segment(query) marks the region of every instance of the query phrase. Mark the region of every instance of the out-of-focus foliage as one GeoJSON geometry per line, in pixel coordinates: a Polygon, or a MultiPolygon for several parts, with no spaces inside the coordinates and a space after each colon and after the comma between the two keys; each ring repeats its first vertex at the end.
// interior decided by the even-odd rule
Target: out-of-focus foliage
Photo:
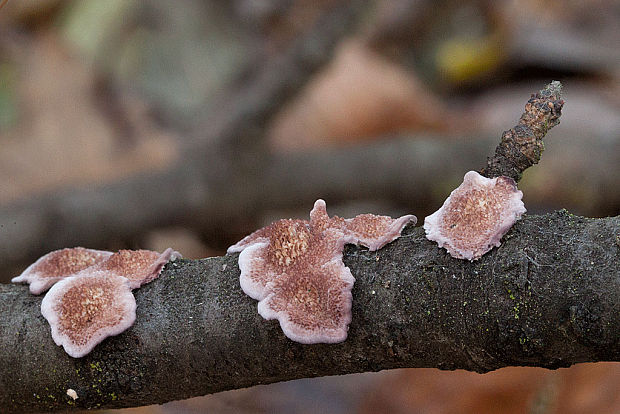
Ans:
{"type": "Polygon", "coordinates": [[[439,46],[437,50],[437,69],[448,82],[459,84],[488,73],[494,72],[497,68],[504,58],[501,39],[494,36],[486,36],[488,37],[473,38],[448,39],[439,46]]]}

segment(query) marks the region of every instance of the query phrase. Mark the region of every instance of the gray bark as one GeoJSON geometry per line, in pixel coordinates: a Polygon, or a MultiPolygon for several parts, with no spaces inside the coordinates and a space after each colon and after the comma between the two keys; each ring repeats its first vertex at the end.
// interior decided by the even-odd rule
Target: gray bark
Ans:
{"type": "Polygon", "coordinates": [[[474,262],[454,259],[425,238],[422,228],[406,228],[402,237],[375,253],[353,246],[346,248],[344,260],[356,279],[353,294],[353,317],[347,340],[339,344],[302,345],[291,341],[282,334],[277,321],[265,321],[257,314],[256,302],[240,291],[237,255],[195,260],[181,260],[168,264],[160,278],[135,291],[138,306],[136,323],[129,330],[98,345],[90,354],[78,360],[70,357],[52,341],[48,324],[40,314],[41,297],[30,295],[26,286],[0,284],[0,411],[9,413],[94,408],[115,408],[158,403],[254,385],[301,378],[407,367],[431,367],[485,372],[505,366],[521,365],[556,368],[587,361],[620,361],[620,217],[588,219],[560,211],[552,214],[523,217],[505,237],[503,244],[474,262]],[[74,401],[65,393],[71,387],[80,397],[74,401]]]}

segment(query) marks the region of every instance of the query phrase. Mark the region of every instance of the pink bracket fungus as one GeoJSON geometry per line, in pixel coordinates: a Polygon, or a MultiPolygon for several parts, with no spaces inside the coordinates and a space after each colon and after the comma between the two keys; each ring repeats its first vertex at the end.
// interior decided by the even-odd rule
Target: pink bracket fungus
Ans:
{"type": "Polygon", "coordinates": [[[444,247],[452,257],[473,261],[479,258],[495,246],[499,246],[502,237],[522,215],[526,210],[521,200],[523,193],[517,189],[515,181],[511,178],[503,176],[490,179],[482,176],[473,170],[465,174],[463,183],[453,191],[440,209],[431,215],[425,218],[424,227],[428,239],[437,242],[440,247],[444,247]]]}
{"type": "Polygon", "coordinates": [[[277,221],[268,226],[256,231],[228,249],[228,253],[240,252],[239,260],[241,289],[249,296],[259,301],[258,312],[264,319],[278,319],[285,336],[303,344],[343,342],[347,336],[348,326],[351,321],[352,289],[355,278],[341,260],[345,243],[361,244],[375,250],[396,239],[406,224],[417,219],[412,214],[395,220],[389,217],[366,214],[350,219],[345,219],[335,216],[331,218],[327,215],[325,201],[317,200],[310,214],[310,221],[285,219],[277,221]]]}
{"type": "Polygon", "coordinates": [[[395,219],[385,216],[378,216],[370,214],[361,214],[352,219],[345,219],[345,242],[353,244],[360,244],[367,247],[372,251],[377,250],[399,237],[402,230],[407,223],[411,221],[415,224],[416,220],[415,216],[408,215],[395,219]]]}
{"type": "Polygon", "coordinates": [[[158,277],[167,262],[176,260],[182,256],[171,248],[168,248],[162,253],[146,250],[120,250],[107,258],[106,260],[99,263],[93,268],[94,272],[100,270],[113,272],[128,279],[129,286],[133,289],[138,288],[143,285],[150,282],[158,277]]]}
{"type": "Polygon", "coordinates": [[[39,294],[50,288],[41,305],[41,312],[50,324],[54,341],[58,345],[62,345],[70,356],[78,358],[84,356],[106,337],[119,334],[132,325],[135,320],[136,303],[131,291],[157,278],[167,262],[182,257],[179,253],[170,248],[161,253],[145,250],[121,250],[116,253],[87,249],[79,247],[55,251],[43,256],[12,281],[30,283],[30,293],[39,294]]]}
{"type": "Polygon", "coordinates": [[[11,282],[18,283],[28,283],[30,292],[36,295],[40,294],[44,292],[57,282],[65,278],[73,275],[106,259],[113,254],[110,252],[77,247],[75,248],[69,248],[53,251],[43,256],[27,268],[18,276],[13,278],[11,282]]]}
{"type": "Polygon", "coordinates": [[[67,353],[74,358],[79,358],[87,354],[99,343],[109,336],[118,335],[132,325],[136,316],[136,303],[127,279],[109,272],[97,271],[65,278],[57,283],[51,288],[42,301],[41,308],[42,315],[47,319],[51,327],[52,338],[57,345],[62,345],[67,353]]]}

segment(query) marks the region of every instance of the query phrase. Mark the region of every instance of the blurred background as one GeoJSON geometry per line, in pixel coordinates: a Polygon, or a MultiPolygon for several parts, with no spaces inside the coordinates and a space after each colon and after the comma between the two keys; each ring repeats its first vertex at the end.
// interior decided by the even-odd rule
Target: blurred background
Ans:
{"type": "MultiPolygon", "coordinates": [[[[10,0],[0,11],[0,282],[6,283],[40,255],[54,249],[79,245],[101,249],[174,247],[190,259],[224,254],[226,247],[257,228],[282,217],[306,217],[316,197],[326,199],[330,213],[347,217],[364,212],[394,215],[413,213],[420,219],[436,210],[468,170],[481,168],[504,132],[516,123],[529,96],[554,79],[563,82],[566,102],[560,124],[548,134],[541,164],[527,170],[520,184],[530,214],[565,208],[576,214],[598,217],[620,214],[620,3],[613,0],[569,1],[529,0],[518,1],[394,0],[371,1],[313,0],[106,0],[10,0]]],[[[620,364],[599,363],[552,371],[534,368],[508,368],[484,375],[428,369],[400,370],[298,381],[262,386],[124,412],[193,413],[620,413],[620,364]]]]}

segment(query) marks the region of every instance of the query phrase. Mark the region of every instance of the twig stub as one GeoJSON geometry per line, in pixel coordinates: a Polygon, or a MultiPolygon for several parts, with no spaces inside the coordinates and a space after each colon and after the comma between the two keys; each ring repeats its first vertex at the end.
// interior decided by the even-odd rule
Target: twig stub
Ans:
{"type": "Polygon", "coordinates": [[[564,102],[561,98],[562,84],[558,81],[553,81],[541,91],[532,95],[525,106],[525,111],[522,115],[517,125],[509,130],[503,132],[500,144],[496,148],[494,156],[487,159],[487,166],[481,171],[482,175],[491,178],[502,176],[507,176],[512,178],[517,182],[521,179],[522,173],[531,166],[538,163],[544,149],[543,138],[550,129],[558,124],[564,102]]]}

